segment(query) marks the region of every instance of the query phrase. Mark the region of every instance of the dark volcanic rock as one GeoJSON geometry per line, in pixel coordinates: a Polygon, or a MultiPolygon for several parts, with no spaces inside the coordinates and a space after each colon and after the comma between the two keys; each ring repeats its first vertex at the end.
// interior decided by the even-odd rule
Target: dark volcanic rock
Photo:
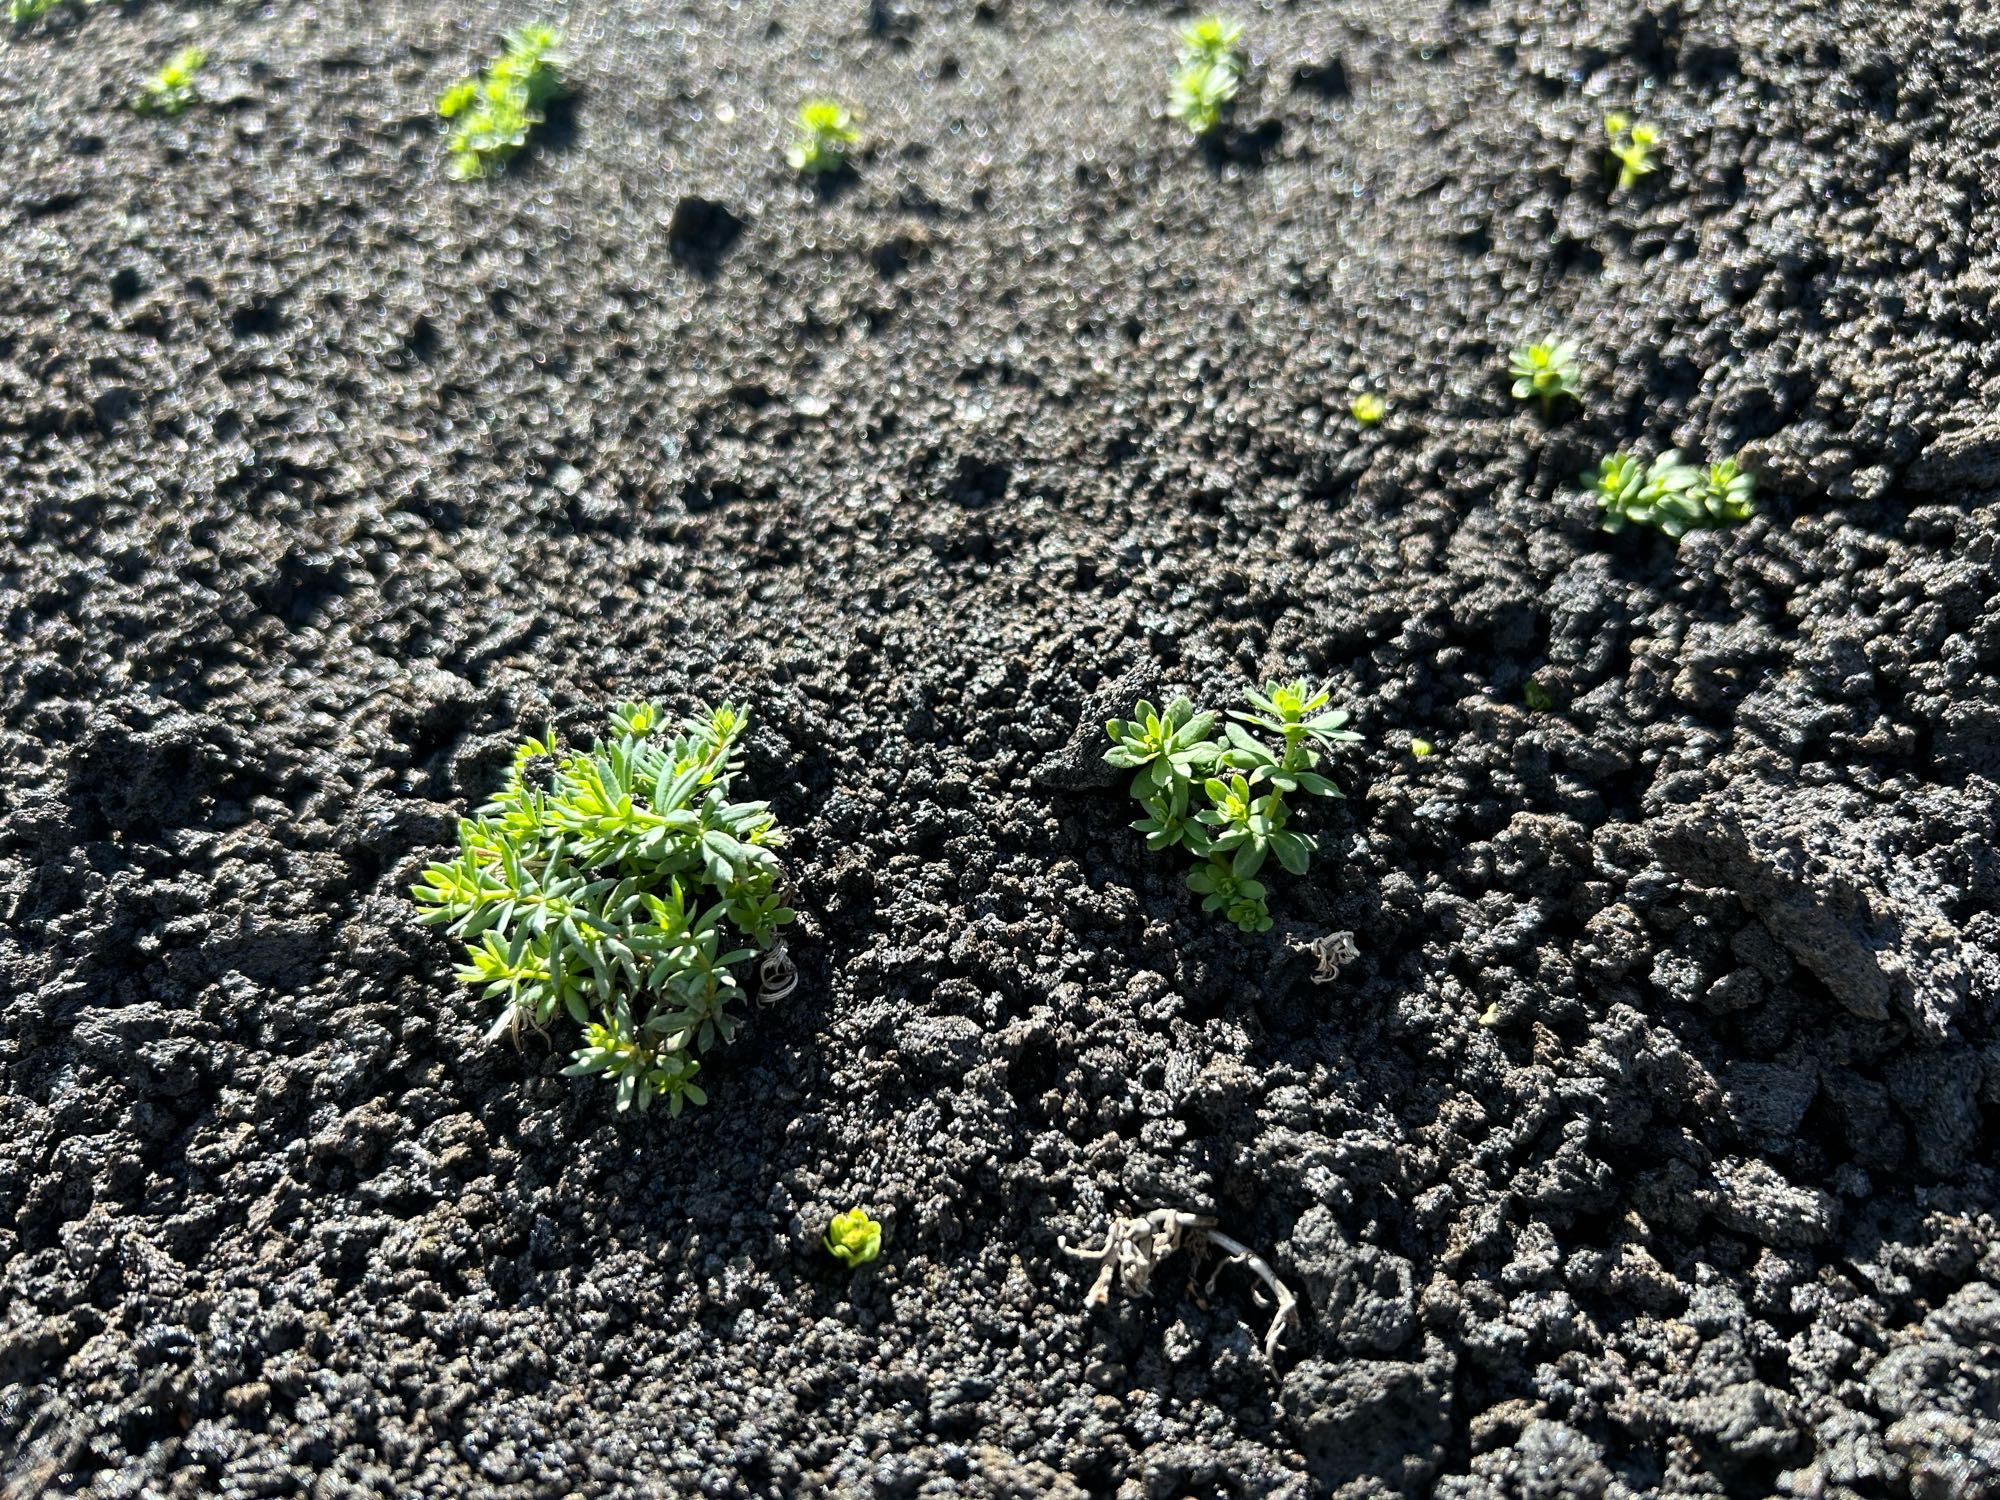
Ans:
{"type": "MultiPolygon", "coordinates": [[[[1698,884],[1721,887],[1735,895],[1811,974],[1856,1016],[1880,1020],[1895,1012],[1923,1035],[1940,1039],[1968,1006],[1990,1007],[2000,995],[1994,980],[2000,957],[1967,940],[1946,907],[1957,895],[1932,850],[1966,824],[1927,828],[1855,792],[1829,787],[1803,787],[1751,775],[1652,825],[1652,847],[1666,868],[1698,884]]],[[[1970,822],[1992,810],[1963,800],[1957,810],[1970,822]]]]}
{"type": "Polygon", "coordinates": [[[1993,6],[1780,0],[1370,0],[1244,7],[1253,61],[1232,129],[1204,148],[1159,115],[1179,7],[1040,1],[568,6],[571,107],[499,179],[449,183],[432,102],[492,46],[480,7],[388,0],[359,6],[66,5],[0,45],[0,1486],[31,1495],[1114,1497],[1984,1496],[1999,1492],[2000,483],[1994,427],[2000,288],[1993,6]],[[754,718],[744,782],[790,829],[800,985],[704,1062],[705,1110],[619,1118],[595,1081],[564,1077],[572,1029],[505,1040],[406,891],[531,732],[587,736],[636,696],[742,702],[754,718]],[[1320,844],[1307,876],[1273,880],[1274,932],[1247,939],[1198,910],[1181,860],[1147,854],[1101,723],[1182,687],[1216,709],[1268,677],[1324,679],[1363,735],[1300,823],[1320,844]],[[1576,476],[1605,452],[1673,446],[1757,470],[1760,515],[1727,533],[1605,536],[1576,476]],[[1162,1203],[1205,1213],[1269,1261],[1302,1305],[1274,1371],[1246,1270],[1185,1254],[1109,1309],[1061,1246],[1162,1203]],[[867,150],[819,191],[778,154],[799,97],[827,87],[861,110],[867,150]],[[1546,332],[1579,343],[1583,399],[1547,423],[1507,394],[1507,349],[1546,332]],[[120,108],[200,13],[211,102],[169,122],[120,108]],[[1661,172],[1609,193],[1601,117],[1635,106],[1664,129],[1661,172]],[[882,1259],[850,1277],[815,1248],[830,1214],[859,1203],[888,1226],[882,1259]],[[1347,414],[1362,388],[1390,407],[1370,431],[1347,414]]]}

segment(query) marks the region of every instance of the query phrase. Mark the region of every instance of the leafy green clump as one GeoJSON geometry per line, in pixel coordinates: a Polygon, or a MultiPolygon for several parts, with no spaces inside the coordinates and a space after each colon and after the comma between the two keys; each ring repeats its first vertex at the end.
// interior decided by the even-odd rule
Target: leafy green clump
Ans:
{"type": "Polygon", "coordinates": [[[1511,392],[1517,400],[1538,399],[1545,419],[1552,413],[1554,403],[1562,398],[1578,399],[1581,377],[1574,346],[1567,340],[1558,340],[1523,344],[1511,352],[1509,373],[1515,377],[1511,392]]]}
{"type": "Polygon", "coordinates": [[[1754,479],[1733,458],[1703,469],[1685,462],[1678,450],[1667,450],[1646,466],[1630,454],[1619,452],[1604,457],[1596,470],[1580,476],[1598,502],[1603,530],[1616,533],[1631,525],[1651,526],[1676,541],[1690,530],[1717,528],[1742,522],[1754,514],[1754,479]]]}
{"type": "Polygon", "coordinates": [[[844,170],[849,164],[849,154],[860,138],[854,113],[838,101],[823,98],[807,100],[801,105],[795,120],[795,136],[787,151],[787,161],[794,170],[809,175],[830,175],[844,170]]]}
{"type": "Polygon", "coordinates": [[[1208,134],[1221,122],[1225,109],[1238,92],[1246,64],[1241,46],[1242,24],[1213,14],[1193,22],[1179,33],[1180,49],[1177,68],[1170,82],[1168,116],[1180,121],[1197,137],[1208,134]]]}
{"type": "Polygon", "coordinates": [[[1217,714],[1196,711],[1191,701],[1180,697],[1161,711],[1142,700],[1130,720],[1113,720],[1106,726],[1114,747],[1103,757],[1109,765],[1136,771],[1130,790],[1147,814],[1131,826],[1147,835],[1147,847],[1161,851],[1179,845],[1204,862],[1188,876],[1189,887],[1204,896],[1204,910],[1219,911],[1246,933],[1271,929],[1266,886],[1255,878],[1271,855],[1291,874],[1305,874],[1317,842],[1289,827],[1292,814],[1284,798],[1294,792],[1340,797],[1337,785],[1316,771],[1324,755],[1360,737],[1343,729],[1349,715],[1329,708],[1330,692],[1294,682],[1268,684],[1263,692],[1245,692],[1252,712],[1232,712],[1216,740],[1217,714]],[[1197,785],[1207,800],[1205,809],[1192,806],[1197,785]],[[1275,747],[1250,729],[1275,737],[1275,747]]]}
{"type": "Polygon", "coordinates": [[[1354,397],[1350,405],[1350,415],[1360,426],[1367,427],[1378,424],[1386,413],[1386,403],[1377,393],[1364,392],[1354,397]]]}
{"type": "Polygon", "coordinates": [[[172,118],[179,116],[199,100],[195,76],[206,61],[206,53],[200,47],[188,47],[179,52],[153,77],[144,81],[132,105],[140,112],[172,118]]]}
{"type": "Polygon", "coordinates": [[[545,25],[531,25],[505,34],[503,51],[478,79],[465,79],[444,92],[437,104],[439,115],[456,123],[449,136],[450,174],[457,181],[482,178],[500,170],[526,144],[531,132],[545,120],[547,107],[566,92],[558,76],[560,32],[545,25]]]}
{"type": "Polygon", "coordinates": [[[442,924],[467,947],[456,977],[504,1004],[488,1039],[527,1025],[540,1030],[562,1013],[585,1031],[568,1074],[603,1074],[615,1084],[618,1109],[646,1109],[661,1096],[677,1116],[685,1102],[705,1103],[696,1056],[733,1037],[739,1021],[728,1007],[742,992],[731,967],[772,946],[794,914],[778,895],[781,873],[773,849],[783,841],[766,803],[728,800],[746,716],[728,704],[689,718],[670,730],[658,705],[621,706],[612,717],[610,738],[585,752],[559,750],[553,735],[524,742],[494,799],[460,824],[458,857],[430,867],[412,892],[426,924],[442,924]]]}
{"type": "Polygon", "coordinates": [[[9,0],[9,18],[12,24],[18,27],[24,27],[43,17],[60,5],[65,0],[9,0]]]}
{"type": "Polygon", "coordinates": [[[882,1225],[870,1217],[864,1209],[858,1207],[833,1216],[821,1244],[829,1253],[852,1270],[876,1259],[881,1249],[882,1225]]]}
{"type": "Polygon", "coordinates": [[[1616,191],[1630,190],[1642,177],[1656,172],[1658,165],[1653,153],[1659,139],[1656,128],[1645,122],[1635,123],[1622,113],[1613,112],[1604,117],[1604,127],[1610,139],[1607,167],[1618,172],[1616,191]]]}

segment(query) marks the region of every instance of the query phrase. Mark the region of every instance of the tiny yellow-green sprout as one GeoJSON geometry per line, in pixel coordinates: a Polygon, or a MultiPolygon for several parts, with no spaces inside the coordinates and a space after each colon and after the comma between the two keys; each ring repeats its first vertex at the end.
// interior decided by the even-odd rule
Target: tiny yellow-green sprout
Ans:
{"type": "Polygon", "coordinates": [[[1241,46],[1243,27],[1239,22],[1213,14],[1197,20],[1179,32],[1180,49],[1177,69],[1170,82],[1168,113],[1198,137],[1209,134],[1220,123],[1227,105],[1237,94],[1246,65],[1241,46]]]}
{"type": "Polygon", "coordinates": [[[138,112],[172,118],[177,117],[200,100],[195,78],[205,61],[205,53],[201,48],[191,46],[180,51],[154,76],[144,81],[132,105],[138,112]]]}
{"type": "Polygon", "coordinates": [[[1518,400],[1538,399],[1544,419],[1551,415],[1555,402],[1563,398],[1578,399],[1581,377],[1574,347],[1567,340],[1527,343],[1512,350],[1509,373],[1515,377],[1511,392],[1518,400]]]}
{"type": "Polygon", "coordinates": [[[1363,427],[1373,426],[1381,421],[1386,412],[1386,402],[1375,392],[1363,392],[1354,397],[1349,408],[1352,418],[1363,427]]]}
{"type": "Polygon", "coordinates": [[[1434,754],[1435,748],[1431,741],[1420,738],[1413,738],[1410,743],[1410,751],[1413,756],[1420,759],[1429,757],[1434,754]]]}
{"type": "Polygon", "coordinates": [[[850,150],[861,140],[854,112],[834,99],[808,99],[801,105],[795,120],[795,136],[787,151],[787,161],[795,171],[809,175],[827,175],[839,172],[848,167],[850,150]]]}
{"type": "Polygon", "coordinates": [[[1548,687],[1536,676],[1530,676],[1523,687],[1523,698],[1526,706],[1530,711],[1538,713],[1547,712],[1555,708],[1555,697],[1548,687]]]}
{"type": "Polygon", "coordinates": [[[881,1246],[882,1230],[880,1223],[871,1218],[864,1209],[857,1207],[833,1217],[823,1237],[823,1248],[851,1270],[878,1258],[881,1246]]]}
{"type": "Polygon", "coordinates": [[[1604,117],[1604,127],[1610,139],[1607,167],[1618,171],[1616,191],[1630,190],[1642,176],[1653,174],[1659,167],[1653,152],[1658,143],[1658,130],[1649,123],[1633,121],[1623,113],[1613,112],[1604,117]]]}

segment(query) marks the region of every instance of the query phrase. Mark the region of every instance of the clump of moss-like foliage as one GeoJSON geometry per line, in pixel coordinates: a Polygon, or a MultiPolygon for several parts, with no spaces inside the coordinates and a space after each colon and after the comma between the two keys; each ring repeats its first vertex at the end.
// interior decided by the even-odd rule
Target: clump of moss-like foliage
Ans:
{"type": "Polygon", "coordinates": [[[533,130],[545,121],[547,107],[566,93],[557,71],[561,32],[542,24],[520,28],[505,35],[503,51],[478,79],[465,79],[446,91],[438,100],[438,114],[455,123],[448,142],[451,177],[461,180],[482,178],[500,170],[525,146],[533,130]]]}
{"type": "Polygon", "coordinates": [[[729,1007],[744,992],[732,969],[771,945],[794,914],[779,895],[781,872],[773,849],[783,840],[766,803],[730,801],[738,742],[748,723],[742,711],[726,704],[670,726],[657,704],[619,707],[608,739],[584,751],[561,750],[552,734],[521,745],[494,800],[461,822],[459,856],[430,867],[412,893],[428,924],[443,924],[467,946],[457,977],[503,1005],[488,1039],[565,1017],[584,1030],[569,1074],[602,1074],[615,1085],[618,1109],[646,1109],[660,1097],[677,1116],[685,1103],[704,1103],[697,1056],[732,1038],[740,1020],[729,1007]]]}

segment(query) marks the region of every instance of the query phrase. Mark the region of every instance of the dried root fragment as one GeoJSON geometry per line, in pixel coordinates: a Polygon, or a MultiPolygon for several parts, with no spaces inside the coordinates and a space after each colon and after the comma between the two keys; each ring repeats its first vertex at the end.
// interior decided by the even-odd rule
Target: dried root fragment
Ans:
{"type": "Polygon", "coordinates": [[[1359,949],[1351,932],[1340,930],[1297,945],[1298,950],[1313,956],[1318,965],[1310,977],[1313,983],[1322,985],[1334,982],[1343,966],[1359,957],[1359,949]]]}
{"type": "MultiPolygon", "coordinates": [[[[1299,1323],[1296,1297],[1280,1281],[1267,1262],[1238,1241],[1214,1229],[1215,1219],[1160,1207],[1141,1217],[1113,1218],[1102,1246],[1094,1249],[1072,1247],[1059,1237],[1059,1248],[1073,1257],[1101,1262],[1101,1269],[1086,1299],[1087,1306],[1108,1304],[1114,1283],[1128,1295],[1145,1295],[1158,1263],[1192,1237],[1196,1245],[1211,1244],[1227,1257],[1208,1280],[1211,1290],[1222,1269],[1231,1264],[1243,1264],[1269,1288],[1276,1308],[1264,1342],[1265,1358],[1273,1363],[1285,1333],[1299,1323]]],[[[1273,1305],[1257,1295],[1259,1305],[1273,1305]]]]}
{"type": "Polygon", "coordinates": [[[799,975],[795,964],[790,957],[784,938],[778,937],[760,961],[757,968],[758,988],[756,998],[759,1005],[769,1005],[787,998],[797,989],[799,975]]]}

